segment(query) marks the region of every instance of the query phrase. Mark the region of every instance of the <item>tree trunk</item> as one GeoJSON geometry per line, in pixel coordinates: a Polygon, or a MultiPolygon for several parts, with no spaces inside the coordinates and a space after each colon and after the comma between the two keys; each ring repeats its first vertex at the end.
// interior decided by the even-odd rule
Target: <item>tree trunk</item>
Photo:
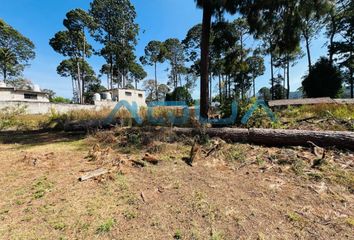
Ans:
{"type": "Polygon", "coordinates": [[[4,83],[6,83],[7,79],[7,73],[6,66],[3,70],[4,83]]]}
{"type": "Polygon", "coordinates": [[[229,98],[231,98],[232,97],[231,92],[231,83],[230,76],[227,76],[228,86],[228,90],[229,98]]]}
{"type": "Polygon", "coordinates": [[[75,95],[76,91],[75,86],[74,79],[71,75],[72,84],[73,96],[74,101],[76,102],[75,95]]]}
{"type": "Polygon", "coordinates": [[[212,13],[211,5],[210,1],[204,1],[203,10],[202,34],[201,49],[201,72],[200,95],[200,113],[201,117],[206,118],[208,117],[209,99],[208,100],[209,94],[209,85],[208,87],[209,82],[208,78],[209,70],[209,45],[210,33],[212,13]]]}
{"type": "Polygon", "coordinates": [[[333,61],[333,57],[334,55],[333,48],[334,39],[336,32],[336,24],[335,15],[333,14],[331,14],[331,28],[330,32],[331,30],[329,41],[329,60],[332,65],[333,61]]]}
{"type": "Polygon", "coordinates": [[[350,78],[350,86],[351,98],[354,98],[354,73],[352,69],[351,68],[349,76],[350,78]]]}
{"type": "Polygon", "coordinates": [[[307,56],[308,62],[308,68],[309,72],[310,72],[312,65],[311,59],[310,44],[309,39],[306,35],[305,39],[306,45],[307,56]]]}
{"type": "Polygon", "coordinates": [[[290,97],[290,64],[288,60],[287,62],[287,99],[291,98],[290,97]]]}
{"type": "MultiPolygon", "coordinates": [[[[226,141],[239,142],[243,142],[273,146],[309,146],[309,141],[314,143],[319,146],[326,147],[330,147],[334,146],[340,148],[354,150],[354,133],[352,132],[319,131],[292,130],[274,129],[249,129],[227,128],[208,128],[204,130],[203,134],[206,134],[210,137],[218,137],[226,141]]],[[[173,128],[173,132],[179,135],[194,136],[200,134],[200,130],[192,128],[173,128]]]]}
{"type": "MultiPolygon", "coordinates": [[[[84,66],[86,59],[86,44],[85,46],[86,41],[85,32],[83,27],[83,38],[84,36],[83,43],[83,66],[84,66]]],[[[83,68],[82,75],[82,102],[85,103],[84,95],[85,89],[85,76],[86,74],[83,68]]]]}
{"type": "Polygon", "coordinates": [[[157,62],[154,63],[155,77],[155,85],[156,97],[156,101],[158,101],[158,87],[157,72],[157,62]]]}
{"type": "Polygon", "coordinates": [[[221,105],[223,101],[222,100],[222,88],[221,84],[222,86],[221,81],[221,76],[219,73],[219,100],[221,105]]]}
{"type": "Polygon", "coordinates": [[[253,97],[256,97],[256,92],[255,81],[255,77],[253,77],[253,97]]]}
{"type": "Polygon", "coordinates": [[[351,80],[351,98],[354,98],[354,77],[352,73],[351,80]]]}
{"type": "Polygon", "coordinates": [[[78,81],[79,85],[78,83],[79,99],[79,103],[82,104],[83,104],[82,97],[82,92],[81,81],[81,77],[80,64],[78,58],[77,61],[77,71],[78,81]]]}
{"type": "Polygon", "coordinates": [[[107,89],[111,88],[110,87],[110,75],[111,74],[107,73],[107,89]]]}
{"type": "Polygon", "coordinates": [[[212,75],[210,72],[209,79],[209,104],[211,104],[212,100],[212,75]]]}
{"type": "Polygon", "coordinates": [[[274,68],[273,59],[273,52],[270,53],[271,63],[271,91],[272,99],[273,101],[275,97],[274,90],[275,90],[274,87],[274,71],[273,66],[274,68]]]}

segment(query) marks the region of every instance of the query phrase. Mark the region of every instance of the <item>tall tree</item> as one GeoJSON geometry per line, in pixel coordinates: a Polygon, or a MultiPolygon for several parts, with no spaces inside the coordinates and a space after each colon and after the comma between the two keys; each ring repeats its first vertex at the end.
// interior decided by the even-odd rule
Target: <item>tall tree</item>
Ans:
{"type": "Polygon", "coordinates": [[[173,85],[173,88],[177,88],[179,86],[177,85],[182,86],[182,79],[181,75],[186,71],[184,64],[185,63],[184,48],[182,44],[179,40],[179,39],[174,38],[170,38],[165,41],[164,44],[166,51],[165,57],[170,63],[171,68],[170,71],[170,77],[169,75],[170,80],[169,85],[173,85]]]}
{"type": "Polygon", "coordinates": [[[212,16],[219,13],[226,11],[232,14],[236,13],[237,7],[237,1],[231,0],[217,1],[219,0],[195,0],[197,6],[203,9],[202,31],[201,48],[201,60],[200,67],[201,71],[200,94],[200,113],[202,117],[206,118],[208,117],[209,103],[209,46],[210,35],[212,16]]]}
{"type": "MultiPolygon", "coordinates": [[[[81,9],[76,9],[69,11],[66,15],[66,19],[64,19],[63,23],[70,33],[74,33],[76,34],[81,33],[79,34],[82,38],[82,62],[86,62],[86,53],[89,57],[92,53],[92,49],[91,45],[87,45],[86,30],[87,30],[95,28],[95,26],[94,19],[85,11],[81,9]]],[[[84,97],[85,81],[85,75],[86,75],[85,71],[81,71],[81,77],[79,73],[78,78],[78,80],[80,84],[80,89],[82,89],[80,97],[82,98],[84,97]]],[[[80,61],[77,61],[78,69],[79,72],[80,70],[80,61]]]]}
{"type": "Polygon", "coordinates": [[[156,89],[156,84],[154,79],[148,79],[143,82],[143,89],[146,91],[147,95],[146,100],[147,102],[158,101],[164,101],[167,93],[169,92],[169,89],[167,85],[163,84],[159,84],[156,89]]]}
{"type": "Polygon", "coordinates": [[[96,41],[100,42],[103,46],[99,53],[99,54],[105,58],[110,67],[110,84],[112,88],[113,82],[114,80],[119,86],[124,87],[127,76],[128,76],[129,66],[135,59],[133,51],[137,41],[136,39],[139,31],[139,26],[135,22],[136,16],[136,12],[134,7],[129,0],[94,0],[90,5],[90,14],[95,20],[96,26],[93,30],[93,35],[96,41]]]}
{"type": "Polygon", "coordinates": [[[318,34],[324,25],[325,15],[329,12],[330,8],[330,1],[326,0],[321,0],[317,1],[311,0],[302,0],[299,5],[298,10],[301,21],[300,23],[302,36],[305,42],[306,49],[308,62],[308,66],[309,72],[312,66],[311,55],[311,42],[318,34]]]}
{"type": "Polygon", "coordinates": [[[85,34],[85,28],[89,28],[93,26],[93,21],[87,13],[83,10],[79,9],[74,10],[70,11],[66,14],[66,19],[64,19],[63,23],[67,30],[57,32],[53,38],[51,39],[49,43],[54,50],[65,57],[69,57],[70,61],[75,64],[76,68],[76,72],[74,80],[78,82],[74,84],[78,87],[72,92],[79,91],[76,93],[74,93],[74,98],[78,95],[78,100],[82,105],[84,102],[85,80],[87,74],[85,71],[85,66],[81,66],[81,64],[87,64],[86,57],[90,57],[92,54],[92,47],[87,41],[85,34]]]}
{"type": "Polygon", "coordinates": [[[0,72],[5,82],[11,77],[17,76],[21,74],[25,66],[28,66],[29,61],[35,58],[34,45],[31,41],[1,19],[0,20],[0,72]]]}
{"type": "Polygon", "coordinates": [[[354,1],[346,0],[342,0],[338,3],[340,3],[338,11],[340,12],[340,17],[338,23],[339,27],[338,28],[338,33],[342,37],[338,40],[333,42],[332,50],[330,48],[330,53],[338,55],[338,62],[341,67],[346,69],[348,78],[346,82],[350,85],[351,98],[354,98],[354,1]]]}
{"type": "Polygon", "coordinates": [[[158,89],[157,68],[157,64],[159,63],[163,63],[165,59],[166,55],[166,50],[165,46],[162,42],[158,41],[150,41],[146,47],[145,48],[144,53],[145,51],[145,56],[140,57],[140,60],[143,65],[147,65],[154,66],[155,78],[155,89],[157,89],[157,91],[155,91],[156,98],[158,98],[158,89]]]}
{"type": "Polygon", "coordinates": [[[138,83],[142,80],[147,77],[147,74],[141,65],[135,62],[131,64],[129,68],[131,77],[132,79],[135,83],[135,89],[138,89],[138,83]]]}
{"type": "MultiPolygon", "coordinates": [[[[80,97],[78,89],[80,84],[79,80],[83,76],[80,76],[77,70],[77,59],[70,58],[62,61],[57,68],[57,72],[60,76],[65,77],[70,77],[72,81],[73,97],[73,101],[76,102],[80,102],[80,97]]],[[[96,76],[95,78],[95,73],[92,68],[88,63],[81,60],[80,63],[79,61],[82,71],[86,73],[85,74],[83,81],[84,81],[88,84],[90,84],[97,81],[96,76]]],[[[85,91],[82,92],[85,94],[85,91]]]]}

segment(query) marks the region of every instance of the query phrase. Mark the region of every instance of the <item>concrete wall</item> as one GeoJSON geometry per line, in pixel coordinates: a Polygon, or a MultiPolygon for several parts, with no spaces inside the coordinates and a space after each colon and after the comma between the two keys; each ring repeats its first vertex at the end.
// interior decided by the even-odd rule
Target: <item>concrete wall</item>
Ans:
{"type": "Polygon", "coordinates": [[[3,88],[5,89],[0,89],[0,101],[17,101],[36,102],[49,102],[49,100],[46,95],[47,94],[34,92],[20,90],[16,90],[8,88],[7,89],[3,88]],[[33,94],[37,95],[37,99],[25,99],[24,95],[26,94],[33,94]]]}
{"type": "Polygon", "coordinates": [[[129,103],[131,104],[135,101],[136,102],[138,106],[146,106],[145,99],[145,93],[146,92],[137,90],[129,89],[119,89],[119,101],[125,100],[129,103]]]}
{"type": "Polygon", "coordinates": [[[97,111],[108,107],[113,109],[113,107],[117,104],[113,102],[111,103],[107,103],[103,105],[98,106],[96,105],[89,105],[67,104],[59,104],[40,102],[33,102],[11,101],[0,101],[0,111],[6,107],[11,107],[26,106],[26,113],[29,114],[45,114],[50,113],[53,108],[56,112],[61,113],[66,113],[70,111],[82,110],[97,111]]]}
{"type": "Polygon", "coordinates": [[[120,101],[124,100],[131,104],[134,102],[136,102],[139,107],[146,107],[147,105],[145,101],[145,92],[141,90],[129,89],[116,89],[108,91],[111,92],[112,99],[118,99],[118,101],[120,101]]]}

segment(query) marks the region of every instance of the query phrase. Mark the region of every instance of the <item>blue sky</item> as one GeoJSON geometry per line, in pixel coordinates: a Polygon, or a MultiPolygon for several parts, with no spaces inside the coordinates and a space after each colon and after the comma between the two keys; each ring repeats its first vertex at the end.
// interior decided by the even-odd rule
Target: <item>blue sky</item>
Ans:
{"type": "MultiPolygon", "coordinates": [[[[24,72],[24,76],[44,88],[52,89],[60,96],[71,98],[72,94],[70,79],[66,79],[57,75],[56,70],[57,65],[65,58],[53,51],[49,44],[49,39],[53,37],[56,32],[64,29],[62,22],[67,12],[72,9],[77,8],[88,9],[90,0],[1,0],[1,4],[0,17],[24,35],[32,40],[36,46],[36,58],[24,72]]],[[[138,44],[136,48],[136,54],[138,57],[144,54],[144,48],[149,41],[154,40],[159,40],[163,41],[172,37],[183,39],[190,28],[201,21],[202,17],[202,11],[196,8],[193,0],[131,0],[137,11],[137,22],[140,26],[140,32],[138,44]]],[[[305,56],[296,66],[291,69],[291,89],[294,90],[301,86],[301,77],[306,73],[307,67],[305,56]]],[[[326,40],[321,36],[312,43],[312,57],[314,62],[321,56],[326,54],[327,48],[325,45],[326,40]]],[[[265,57],[265,62],[267,70],[264,76],[258,78],[256,83],[257,89],[264,86],[267,86],[270,78],[269,67],[269,58],[265,57]]],[[[104,61],[101,57],[94,56],[88,60],[97,73],[104,61]]],[[[159,66],[158,77],[160,82],[167,82],[166,64],[159,66]]],[[[145,67],[149,79],[154,76],[152,67],[145,67]]],[[[193,94],[196,99],[199,91],[197,88],[193,94]]],[[[98,44],[93,43],[94,47],[100,48],[98,44]]],[[[102,79],[103,86],[107,82],[102,79]]],[[[253,41],[248,43],[252,45],[253,41]]]]}

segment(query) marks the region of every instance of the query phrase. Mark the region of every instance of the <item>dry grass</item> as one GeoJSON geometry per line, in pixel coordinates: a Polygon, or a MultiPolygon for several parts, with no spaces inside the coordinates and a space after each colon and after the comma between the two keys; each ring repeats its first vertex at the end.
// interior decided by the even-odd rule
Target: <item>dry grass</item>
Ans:
{"type": "MultiPolygon", "coordinates": [[[[312,167],[315,156],[310,148],[267,148],[244,144],[229,144],[222,141],[219,149],[190,167],[183,161],[189,154],[194,139],[183,138],[151,129],[138,129],[120,128],[109,132],[97,132],[89,136],[58,133],[44,133],[36,135],[23,135],[1,138],[0,203],[0,235],[2,239],[216,239],[350,239],[352,235],[354,214],[353,179],[353,153],[328,149],[324,163],[316,168],[312,167]],[[93,180],[81,182],[76,179],[85,172],[102,167],[108,167],[115,162],[123,164],[121,170],[93,180]],[[129,160],[141,160],[147,151],[162,161],[157,166],[148,164],[142,168],[131,166],[129,160]],[[84,159],[98,142],[101,149],[113,149],[103,158],[110,161],[84,159]]],[[[200,146],[204,150],[209,150],[218,139],[211,139],[200,146]]]]}
{"type": "MultiPolygon", "coordinates": [[[[238,122],[234,125],[238,127],[257,128],[277,128],[311,130],[326,130],[349,131],[354,131],[354,105],[346,105],[325,104],[321,105],[292,107],[285,109],[276,109],[275,114],[279,121],[273,123],[269,117],[263,109],[256,110],[246,125],[242,125],[238,122]]],[[[76,123],[80,122],[85,123],[98,120],[102,122],[110,115],[111,109],[107,108],[99,111],[89,111],[83,110],[75,111],[71,111],[65,114],[60,114],[54,111],[46,115],[26,115],[24,111],[16,109],[8,109],[0,114],[0,130],[25,130],[54,129],[61,130],[71,123],[76,123]]],[[[177,118],[183,116],[183,109],[170,107],[155,107],[152,114],[155,119],[159,119],[164,122],[163,126],[171,126],[169,118],[170,112],[174,113],[177,118]]],[[[136,124],[127,110],[123,108],[115,116],[114,121],[120,123],[120,126],[131,126],[136,124]]],[[[140,108],[139,113],[144,126],[153,125],[148,119],[148,112],[146,108],[140,108]]],[[[190,109],[190,116],[185,126],[190,127],[198,126],[193,109],[190,109]]],[[[240,119],[253,104],[248,104],[239,108],[240,119]]]]}

